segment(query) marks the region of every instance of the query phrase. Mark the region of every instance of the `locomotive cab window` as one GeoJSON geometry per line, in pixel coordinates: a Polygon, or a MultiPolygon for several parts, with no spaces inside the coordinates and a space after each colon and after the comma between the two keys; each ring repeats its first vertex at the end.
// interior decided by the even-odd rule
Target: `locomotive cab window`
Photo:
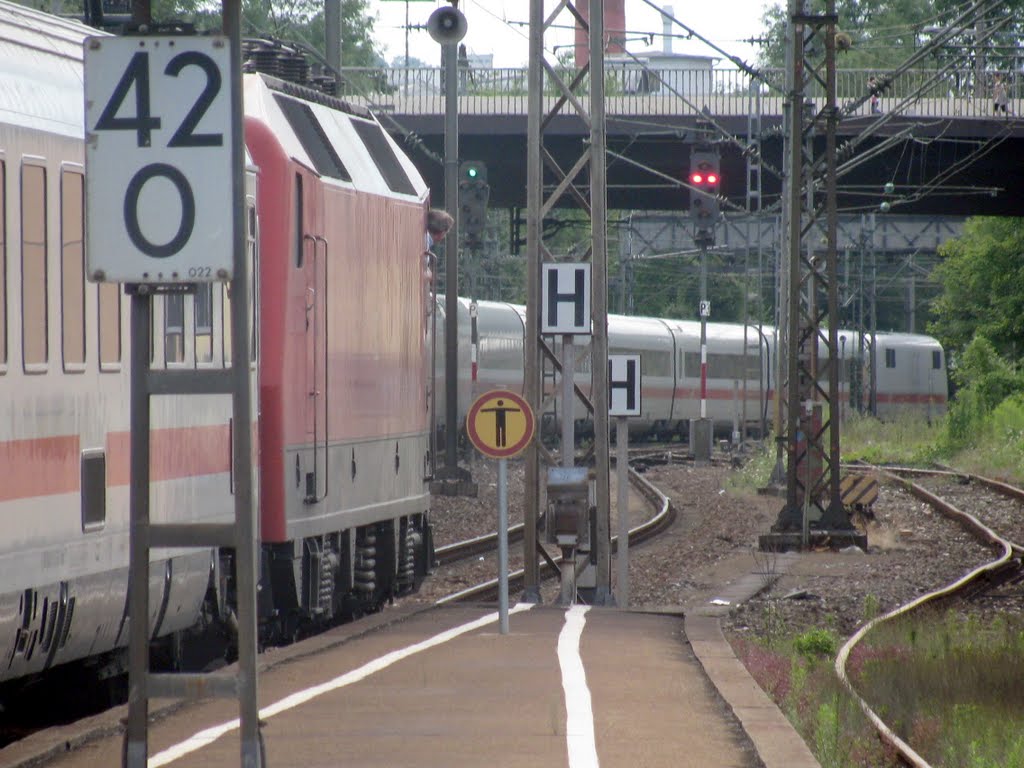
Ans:
{"type": "Polygon", "coordinates": [[[21,191],[22,333],[22,350],[24,369],[28,373],[44,371],[48,358],[47,245],[46,230],[46,170],[43,166],[26,163],[22,166],[21,191]]]}
{"type": "Polygon", "coordinates": [[[81,172],[64,170],[61,175],[61,301],[63,362],[65,371],[83,371],[85,360],[85,287],[84,264],[84,178],[81,172]]]}
{"type": "Polygon", "coordinates": [[[896,349],[885,349],[885,362],[886,368],[892,369],[896,368],[896,349]]]}
{"type": "Polygon", "coordinates": [[[354,118],[349,119],[369,153],[374,163],[382,175],[389,189],[396,193],[414,195],[415,190],[379,124],[370,121],[354,118]]]}
{"type": "Polygon", "coordinates": [[[942,350],[932,350],[932,368],[935,370],[940,370],[942,367],[942,350]]]}

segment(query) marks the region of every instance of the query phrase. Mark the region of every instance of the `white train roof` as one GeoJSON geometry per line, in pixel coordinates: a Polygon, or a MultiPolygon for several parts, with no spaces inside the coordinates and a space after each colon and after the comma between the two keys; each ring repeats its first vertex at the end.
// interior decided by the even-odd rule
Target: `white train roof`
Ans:
{"type": "Polygon", "coordinates": [[[86,37],[105,34],[81,23],[44,13],[19,5],[0,0],[0,122],[72,137],[82,137],[84,132],[83,42],[86,37]]]}
{"type": "Polygon", "coordinates": [[[244,78],[245,115],[261,120],[268,125],[289,157],[316,171],[326,181],[348,188],[385,196],[422,200],[427,196],[428,188],[414,165],[368,111],[263,74],[247,74],[244,78]]]}

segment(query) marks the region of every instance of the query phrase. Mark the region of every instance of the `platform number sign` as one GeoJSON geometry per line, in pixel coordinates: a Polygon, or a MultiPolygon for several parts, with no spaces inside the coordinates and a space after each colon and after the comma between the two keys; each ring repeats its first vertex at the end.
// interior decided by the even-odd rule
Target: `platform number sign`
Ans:
{"type": "Polygon", "coordinates": [[[230,47],[225,37],[90,37],[84,43],[87,227],[87,272],[92,281],[165,284],[228,280],[232,277],[233,237],[232,129],[230,87],[230,47]]]}

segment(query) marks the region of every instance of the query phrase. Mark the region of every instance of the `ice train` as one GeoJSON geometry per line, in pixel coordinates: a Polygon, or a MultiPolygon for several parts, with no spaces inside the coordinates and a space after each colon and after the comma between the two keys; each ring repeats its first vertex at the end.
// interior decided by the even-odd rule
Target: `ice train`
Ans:
{"type": "MultiPolygon", "coordinates": [[[[630,433],[666,438],[687,436],[690,419],[700,416],[701,390],[700,322],[610,314],[608,322],[609,354],[641,354],[642,415],[630,419],[630,433]]],[[[938,417],[946,411],[948,392],[945,354],[938,341],[924,334],[876,333],[873,352],[860,352],[860,340],[856,332],[840,330],[840,404],[849,413],[858,400],[869,410],[873,392],[875,412],[882,419],[910,410],[928,417],[938,417]]],[[[741,423],[756,435],[763,421],[771,428],[777,337],[774,327],[710,322],[706,329],[707,349],[706,412],[719,434],[729,435],[741,423]]],[[[460,426],[474,397],[494,387],[507,387],[521,392],[524,366],[525,306],[460,298],[458,304],[458,397],[460,426]]],[[[435,366],[438,403],[444,403],[444,301],[438,301],[437,362],[435,366]]],[[[583,404],[576,402],[574,415],[580,435],[592,427],[583,404]]],[[[587,392],[591,372],[588,359],[577,360],[578,383],[587,392]]],[[[556,385],[549,366],[544,379],[548,392],[556,385]]],[[[444,425],[443,405],[438,408],[438,424],[444,425]]],[[[549,423],[559,418],[554,410],[547,415],[549,423]]],[[[818,350],[823,361],[827,353],[823,343],[818,350]]]]}

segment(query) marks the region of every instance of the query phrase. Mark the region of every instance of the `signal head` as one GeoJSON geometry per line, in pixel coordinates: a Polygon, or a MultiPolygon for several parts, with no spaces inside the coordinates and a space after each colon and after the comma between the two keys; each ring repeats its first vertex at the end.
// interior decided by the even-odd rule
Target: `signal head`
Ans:
{"type": "Polygon", "coordinates": [[[460,178],[461,182],[487,184],[487,167],[483,162],[477,161],[463,161],[460,166],[460,178]]]}

